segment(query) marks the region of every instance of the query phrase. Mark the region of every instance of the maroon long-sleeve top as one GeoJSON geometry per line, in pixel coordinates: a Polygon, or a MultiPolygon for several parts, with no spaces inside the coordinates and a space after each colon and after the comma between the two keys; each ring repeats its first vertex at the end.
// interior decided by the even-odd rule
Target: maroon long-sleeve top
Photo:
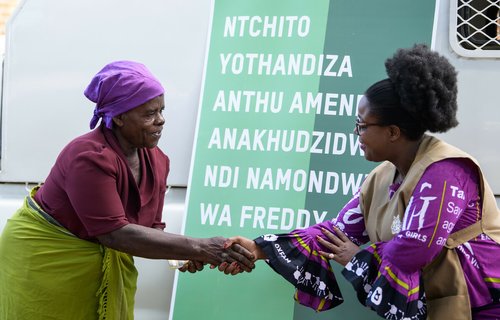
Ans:
{"type": "Polygon", "coordinates": [[[165,224],[161,222],[167,177],[169,172],[169,158],[157,147],[150,149],[138,149],[141,167],[141,179],[138,185],[135,180],[113,132],[101,125],[100,127],[71,141],[60,153],[45,182],[35,196],[35,200],[41,207],[45,211],[71,232],[82,239],[94,240],[96,236],[111,232],[131,223],[154,228],[164,228],[165,224]]]}

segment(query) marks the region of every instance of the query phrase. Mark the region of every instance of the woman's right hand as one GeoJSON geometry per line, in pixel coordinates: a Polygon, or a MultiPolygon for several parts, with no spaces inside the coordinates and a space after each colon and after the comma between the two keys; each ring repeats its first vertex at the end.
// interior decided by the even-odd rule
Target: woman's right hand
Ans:
{"type": "Polygon", "coordinates": [[[229,264],[236,264],[243,270],[241,271],[251,272],[255,266],[254,261],[256,260],[254,255],[251,250],[231,239],[227,239],[222,237],[212,237],[214,238],[202,239],[200,244],[200,248],[203,255],[202,261],[209,263],[214,266],[218,266],[224,263],[229,264]]]}
{"type": "Polygon", "coordinates": [[[229,242],[232,246],[236,244],[240,245],[246,249],[253,254],[255,258],[254,261],[263,259],[267,259],[267,257],[260,247],[254,242],[256,241],[240,236],[237,236],[229,238],[229,242]]]}
{"type": "MultiPolygon", "coordinates": [[[[229,238],[229,244],[233,247],[240,246],[251,252],[254,257],[254,261],[262,259],[266,259],[267,257],[260,247],[256,245],[256,244],[253,240],[240,236],[239,236],[229,238]]],[[[225,262],[218,266],[218,270],[225,273],[225,274],[229,274],[234,275],[242,272],[247,270],[242,270],[238,263],[229,263],[225,262]]]]}

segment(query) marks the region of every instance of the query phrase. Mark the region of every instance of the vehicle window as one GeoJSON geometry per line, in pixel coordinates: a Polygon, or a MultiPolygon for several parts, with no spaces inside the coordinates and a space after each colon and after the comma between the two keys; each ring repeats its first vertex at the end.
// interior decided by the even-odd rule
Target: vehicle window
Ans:
{"type": "Polygon", "coordinates": [[[463,56],[476,57],[500,57],[500,0],[450,0],[451,7],[450,10],[450,43],[455,52],[463,56]]]}

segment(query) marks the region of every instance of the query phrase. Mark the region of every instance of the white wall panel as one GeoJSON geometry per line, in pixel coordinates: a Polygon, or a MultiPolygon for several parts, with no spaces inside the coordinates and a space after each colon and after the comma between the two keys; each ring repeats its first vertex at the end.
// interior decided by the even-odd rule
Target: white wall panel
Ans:
{"type": "MultiPolygon", "coordinates": [[[[8,25],[2,99],[2,137],[0,171],[0,182],[43,181],[61,148],[74,137],[87,131],[94,105],[83,96],[83,91],[93,75],[105,64],[113,60],[130,59],[144,62],[166,87],[166,126],[159,146],[171,157],[172,165],[169,185],[187,186],[202,74],[210,12],[210,1],[139,0],[88,0],[84,1],[28,0],[22,2],[8,25]]],[[[449,58],[459,71],[459,126],[440,137],[474,155],[480,162],[495,193],[500,195],[500,142],[500,103],[497,93],[500,77],[500,59],[463,58],[452,51],[449,42],[449,0],[440,0],[434,41],[436,50],[449,58]]]]}
{"type": "Polygon", "coordinates": [[[439,136],[448,142],[460,148],[475,157],[480,163],[488,181],[495,194],[500,195],[500,100],[498,93],[500,86],[500,59],[488,58],[470,58],[462,57],[452,51],[449,40],[449,20],[453,13],[450,14],[450,0],[441,0],[440,5],[437,28],[435,36],[435,49],[448,58],[458,71],[458,114],[459,126],[439,136]]]}
{"type": "Polygon", "coordinates": [[[43,0],[27,1],[21,2],[8,26],[5,62],[2,110],[2,152],[0,180],[4,182],[43,181],[61,148],[72,138],[89,130],[88,126],[93,110],[93,104],[84,97],[83,91],[93,75],[107,63],[114,60],[127,59],[139,61],[147,65],[163,84],[166,90],[166,126],[159,146],[171,157],[171,173],[168,184],[185,186],[187,182],[201,81],[210,11],[210,1],[186,0],[182,1],[164,0],[135,1],[131,0],[96,0],[74,1],[43,0]]]}

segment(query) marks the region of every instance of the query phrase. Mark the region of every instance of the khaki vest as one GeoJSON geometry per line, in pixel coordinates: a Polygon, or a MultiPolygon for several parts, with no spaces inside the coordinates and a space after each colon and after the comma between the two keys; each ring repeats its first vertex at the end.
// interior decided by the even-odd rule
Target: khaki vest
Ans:
{"type": "Polygon", "coordinates": [[[487,235],[500,245],[500,214],[492,191],[484,177],[476,160],[466,153],[434,137],[425,135],[421,143],[414,161],[402,184],[390,200],[387,190],[396,176],[396,166],[386,161],[375,168],[368,176],[361,189],[360,198],[360,205],[365,218],[366,229],[371,242],[390,241],[394,235],[391,230],[394,221],[403,221],[405,211],[414,189],[427,167],[433,163],[448,158],[466,158],[471,160],[477,167],[480,180],[480,192],[482,200],[482,219],[471,226],[450,235],[442,252],[425,268],[423,273],[424,285],[427,301],[428,319],[435,320],[445,319],[450,320],[471,319],[471,309],[464,277],[457,255],[454,249],[459,245],[483,233],[487,235]]]}

